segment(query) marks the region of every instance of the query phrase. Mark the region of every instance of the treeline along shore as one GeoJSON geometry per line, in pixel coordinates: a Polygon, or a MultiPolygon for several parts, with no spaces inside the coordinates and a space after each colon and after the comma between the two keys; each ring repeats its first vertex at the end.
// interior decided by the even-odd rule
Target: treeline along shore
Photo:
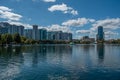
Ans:
{"type": "Polygon", "coordinates": [[[1,46],[8,45],[15,45],[22,44],[20,45],[25,44],[32,44],[36,43],[36,41],[31,39],[27,39],[26,37],[22,36],[21,36],[17,33],[16,33],[12,35],[7,33],[5,34],[0,34],[0,44],[1,46]]]}
{"type": "MultiPolygon", "coordinates": [[[[5,45],[9,46],[14,45],[18,45],[33,44],[91,44],[91,42],[87,41],[73,40],[37,40],[29,39],[23,36],[21,36],[17,33],[16,33],[12,35],[7,33],[5,34],[0,34],[0,46],[7,46],[5,45]]],[[[120,39],[116,39],[118,40],[114,40],[102,41],[102,43],[111,44],[120,44],[120,39]]]]}
{"type": "Polygon", "coordinates": [[[60,41],[56,40],[39,40],[29,39],[23,36],[21,36],[17,33],[16,33],[12,35],[7,33],[5,34],[0,34],[0,46],[4,46],[9,45],[7,46],[14,45],[18,45],[31,44],[68,44],[72,42],[71,40],[65,40],[67,41],[63,40],[58,40],[60,41]]]}

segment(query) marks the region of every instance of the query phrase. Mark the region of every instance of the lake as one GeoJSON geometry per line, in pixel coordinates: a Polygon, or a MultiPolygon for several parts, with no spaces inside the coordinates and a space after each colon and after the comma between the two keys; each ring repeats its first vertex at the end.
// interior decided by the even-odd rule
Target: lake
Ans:
{"type": "Polygon", "coordinates": [[[58,44],[52,45],[53,44],[49,45],[35,45],[29,46],[31,45],[21,46],[16,46],[6,48],[0,47],[0,80],[120,80],[120,45],[95,45],[97,44],[89,45],[63,45],[65,44],[57,45],[58,44]]]}

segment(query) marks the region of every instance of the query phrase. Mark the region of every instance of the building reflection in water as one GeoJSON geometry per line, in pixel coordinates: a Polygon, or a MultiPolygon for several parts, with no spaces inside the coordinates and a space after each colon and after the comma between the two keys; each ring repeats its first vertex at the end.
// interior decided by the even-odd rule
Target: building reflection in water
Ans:
{"type": "Polygon", "coordinates": [[[59,63],[57,64],[64,62],[65,61],[69,61],[68,58],[69,60],[72,56],[72,46],[68,45],[67,46],[65,45],[55,45],[51,46],[47,46],[47,61],[51,63],[56,63],[54,64],[59,63]]]}
{"type": "Polygon", "coordinates": [[[39,61],[45,62],[43,61],[46,60],[46,46],[35,46],[33,47],[32,48],[33,58],[33,62],[32,63],[34,67],[38,65],[39,61]]]}
{"type": "Polygon", "coordinates": [[[104,44],[99,44],[101,45],[97,45],[97,49],[98,59],[100,63],[104,61],[104,54],[105,56],[104,52],[105,54],[105,49],[103,48],[105,48],[104,44]]]}
{"type": "Polygon", "coordinates": [[[44,63],[42,64],[47,63],[55,63],[55,64],[59,62],[63,62],[61,61],[66,60],[69,58],[71,58],[72,54],[72,46],[67,45],[69,46],[63,45],[41,45],[37,46],[26,46],[24,52],[23,50],[25,60],[26,60],[25,63],[26,64],[27,63],[28,64],[29,62],[29,66],[32,65],[30,66],[37,67],[39,63],[44,63]],[[25,58],[29,58],[27,59],[25,58]]]}

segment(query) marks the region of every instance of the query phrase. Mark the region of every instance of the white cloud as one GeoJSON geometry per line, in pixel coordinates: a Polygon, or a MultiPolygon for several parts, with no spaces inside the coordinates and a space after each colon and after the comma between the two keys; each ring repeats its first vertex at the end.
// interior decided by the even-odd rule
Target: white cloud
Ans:
{"type": "Polygon", "coordinates": [[[119,33],[117,32],[110,31],[106,31],[105,34],[105,38],[108,39],[115,39],[118,35],[119,37],[119,33]]]}
{"type": "MultiPolygon", "coordinates": [[[[60,31],[67,32],[71,32],[69,28],[65,26],[61,26],[57,24],[54,24],[50,26],[41,26],[37,27],[40,29],[43,28],[49,31],[60,31]]],[[[19,22],[15,21],[4,21],[7,22],[12,25],[15,25],[20,26],[20,25],[24,26],[25,29],[32,29],[33,28],[32,25],[19,22]]]]}
{"type": "Polygon", "coordinates": [[[6,19],[9,20],[18,21],[23,17],[20,15],[12,12],[12,9],[9,8],[4,6],[0,6],[0,18],[6,19]]]}
{"type": "Polygon", "coordinates": [[[106,30],[105,35],[118,35],[119,33],[111,31],[107,31],[106,30]]]}
{"type": "Polygon", "coordinates": [[[90,30],[77,30],[76,33],[79,34],[79,33],[82,34],[90,33],[90,30]]]}
{"type": "Polygon", "coordinates": [[[77,19],[68,20],[68,21],[62,23],[62,25],[69,26],[76,26],[74,27],[78,26],[82,26],[90,22],[94,22],[96,20],[92,19],[82,18],[79,18],[77,19]]]}
{"type": "Polygon", "coordinates": [[[100,20],[96,21],[92,26],[94,26],[90,29],[94,31],[96,30],[98,26],[103,26],[105,30],[115,30],[119,28],[120,28],[120,18],[110,18],[112,19],[108,19],[100,20]]]}
{"type": "Polygon", "coordinates": [[[45,2],[56,2],[56,0],[42,0],[45,2]]]}
{"type": "Polygon", "coordinates": [[[67,32],[71,32],[69,28],[65,26],[61,26],[57,24],[53,24],[53,25],[47,27],[47,30],[50,31],[60,31],[67,32]]]}
{"type": "Polygon", "coordinates": [[[47,9],[52,12],[57,11],[61,11],[65,14],[69,13],[70,14],[74,15],[78,15],[78,12],[71,7],[69,7],[65,4],[64,3],[60,4],[54,5],[47,9]]]}
{"type": "Polygon", "coordinates": [[[0,10],[3,11],[13,11],[7,7],[3,6],[0,6],[0,10]]]}
{"type": "Polygon", "coordinates": [[[25,29],[32,29],[32,25],[19,22],[11,21],[5,21],[12,25],[15,25],[20,26],[20,25],[24,26],[25,29]]]}

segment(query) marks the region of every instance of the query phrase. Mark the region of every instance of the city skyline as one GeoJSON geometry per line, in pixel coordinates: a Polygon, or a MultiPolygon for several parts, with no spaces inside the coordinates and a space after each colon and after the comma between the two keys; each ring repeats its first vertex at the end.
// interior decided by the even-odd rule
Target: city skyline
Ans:
{"type": "Polygon", "coordinates": [[[32,25],[35,24],[39,25],[39,28],[45,28],[48,30],[59,31],[68,32],[72,32],[73,34],[73,38],[75,38],[79,39],[83,36],[87,36],[94,37],[95,39],[97,32],[97,27],[99,26],[103,26],[105,34],[105,38],[107,39],[111,38],[120,38],[120,20],[119,16],[120,12],[119,10],[120,6],[119,3],[120,1],[118,0],[114,1],[116,0],[81,0],[77,1],[73,0],[65,0],[67,1],[61,0],[25,0],[27,1],[19,0],[1,0],[0,3],[0,22],[5,21],[10,22],[8,23],[14,24],[21,25],[21,24],[25,26],[25,28],[32,28],[32,25]]]}
{"type": "Polygon", "coordinates": [[[6,33],[13,35],[17,33],[21,36],[23,36],[27,38],[28,39],[30,39],[38,41],[47,41],[45,40],[53,41],[57,40],[58,41],[71,41],[72,39],[72,33],[59,31],[47,31],[47,30],[43,28],[39,29],[38,26],[39,25],[34,25],[33,24],[32,29],[24,29],[24,26],[12,25],[6,22],[0,22],[0,34],[8,34],[6,33]]]}

